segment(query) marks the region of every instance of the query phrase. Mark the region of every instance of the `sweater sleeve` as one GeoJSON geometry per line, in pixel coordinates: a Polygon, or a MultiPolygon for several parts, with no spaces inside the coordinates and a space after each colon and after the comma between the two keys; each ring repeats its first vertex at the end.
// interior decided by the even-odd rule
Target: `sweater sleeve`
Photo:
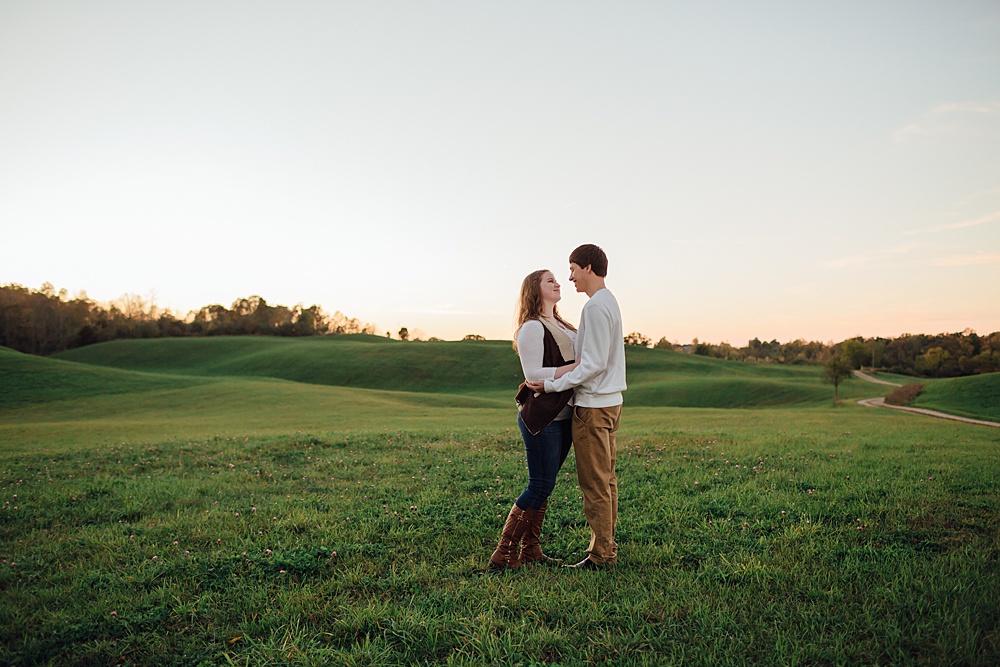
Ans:
{"type": "Polygon", "coordinates": [[[585,308],[581,314],[581,330],[585,331],[579,355],[579,365],[572,371],[556,379],[545,379],[545,392],[558,392],[577,387],[586,383],[599,374],[606,370],[608,363],[608,350],[610,346],[612,329],[610,316],[605,309],[598,307],[585,308]]]}
{"type": "Polygon", "coordinates": [[[543,367],[544,341],[544,325],[536,320],[529,320],[522,325],[516,334],[518,352],[523,373],[526,381],[541,381],[553,379],[556,369],[552,367],[543,367]]]}

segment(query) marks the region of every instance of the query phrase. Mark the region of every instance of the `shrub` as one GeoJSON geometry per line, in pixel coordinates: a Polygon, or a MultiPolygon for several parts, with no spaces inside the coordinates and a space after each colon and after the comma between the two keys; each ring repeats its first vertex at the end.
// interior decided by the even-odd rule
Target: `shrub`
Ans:
{"type": "Polygon", "coordinates": [[[891,405],[904,406],[912,402],[923,391],[923,384],[919,383],[912,383],[901,386],[892,393],[886,397],[885,402],[891,405]]]}

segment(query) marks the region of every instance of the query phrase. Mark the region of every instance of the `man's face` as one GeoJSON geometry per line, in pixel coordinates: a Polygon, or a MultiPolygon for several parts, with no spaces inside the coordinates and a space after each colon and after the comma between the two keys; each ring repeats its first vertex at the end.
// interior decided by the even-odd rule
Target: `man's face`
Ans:
{"type": "Polygon", "coordinates": [[[569,280],[574,283],[577,292],[585,293],[587,285],[588,277],[591,272],[591,268],[589,265],[585,268],[581,268],[577,263],[570,262],[570,273],[569,280]]]}

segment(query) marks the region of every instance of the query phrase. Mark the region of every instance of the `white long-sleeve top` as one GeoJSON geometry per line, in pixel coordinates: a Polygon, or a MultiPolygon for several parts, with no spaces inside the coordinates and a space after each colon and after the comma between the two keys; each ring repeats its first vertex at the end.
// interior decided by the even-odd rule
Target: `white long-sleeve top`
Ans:
{"type": "Polygon", "coordinates": [[[600,408],[620,405],[623,401],[622,392],[627,389],[623,328],[620,309],[616,299],[608,289],[604,288],[595,293],[584,306],[577,336],[574,344],[579,364],[574,370],[556,379],[545,378],[545,392],[556,392],[575,387],[574,402],[576,406],[600,408]]]}
{"type": "MultiPolygon", "coordinates": [[[[557,367],[543,367],[544,345],[544,326],[539,320],[528,320],[519,329],[516,335],[518,353],[523,373],[526,381],[536,381],[553,380],[557,367]]],[[[564,420],[572,417],[572,408],[569,404],[553,419],[557,421],[564,420]]],[[[556,322],[556,325],[560,327],[574,343],[574,349],[578,332],[569,329],[556,322]]]]}
{"type": "MultiPolygon", "coordinates": [[[[523,373],[527,382],[550,380],[554,378],[556,367],[543,367],[544,343],[544,325],[538,320],[528,320],[521,326],[516,335],[517,348],[523,373]]],[[[556,322],[560,329],[565,332],[574,343],[575,348],[577,333],[556,322]]]]}

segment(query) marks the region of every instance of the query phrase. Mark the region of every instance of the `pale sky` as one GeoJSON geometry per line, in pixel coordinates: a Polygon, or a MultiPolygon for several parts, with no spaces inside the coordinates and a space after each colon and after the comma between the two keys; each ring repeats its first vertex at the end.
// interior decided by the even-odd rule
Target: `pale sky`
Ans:
{"type": "Polygon", "coordinates": [[[601,245],[611,258],[608,284],[622,305],[625,329],[675,341],[822,340],[1000,328],[1000,2],[422,2],[0,1],[0,282],[39,288],[44,281],[102,302],[135,292],[179,313],[256,294],[274,305],[317,304],[396,332],[400,326],[450,340],[471,333],[508,339],[521,278],[536,268],[552,268],[565,287],[561,312],[575,322],[585,300],[568,281],[568,253],[581,242],[601,245]]]}

